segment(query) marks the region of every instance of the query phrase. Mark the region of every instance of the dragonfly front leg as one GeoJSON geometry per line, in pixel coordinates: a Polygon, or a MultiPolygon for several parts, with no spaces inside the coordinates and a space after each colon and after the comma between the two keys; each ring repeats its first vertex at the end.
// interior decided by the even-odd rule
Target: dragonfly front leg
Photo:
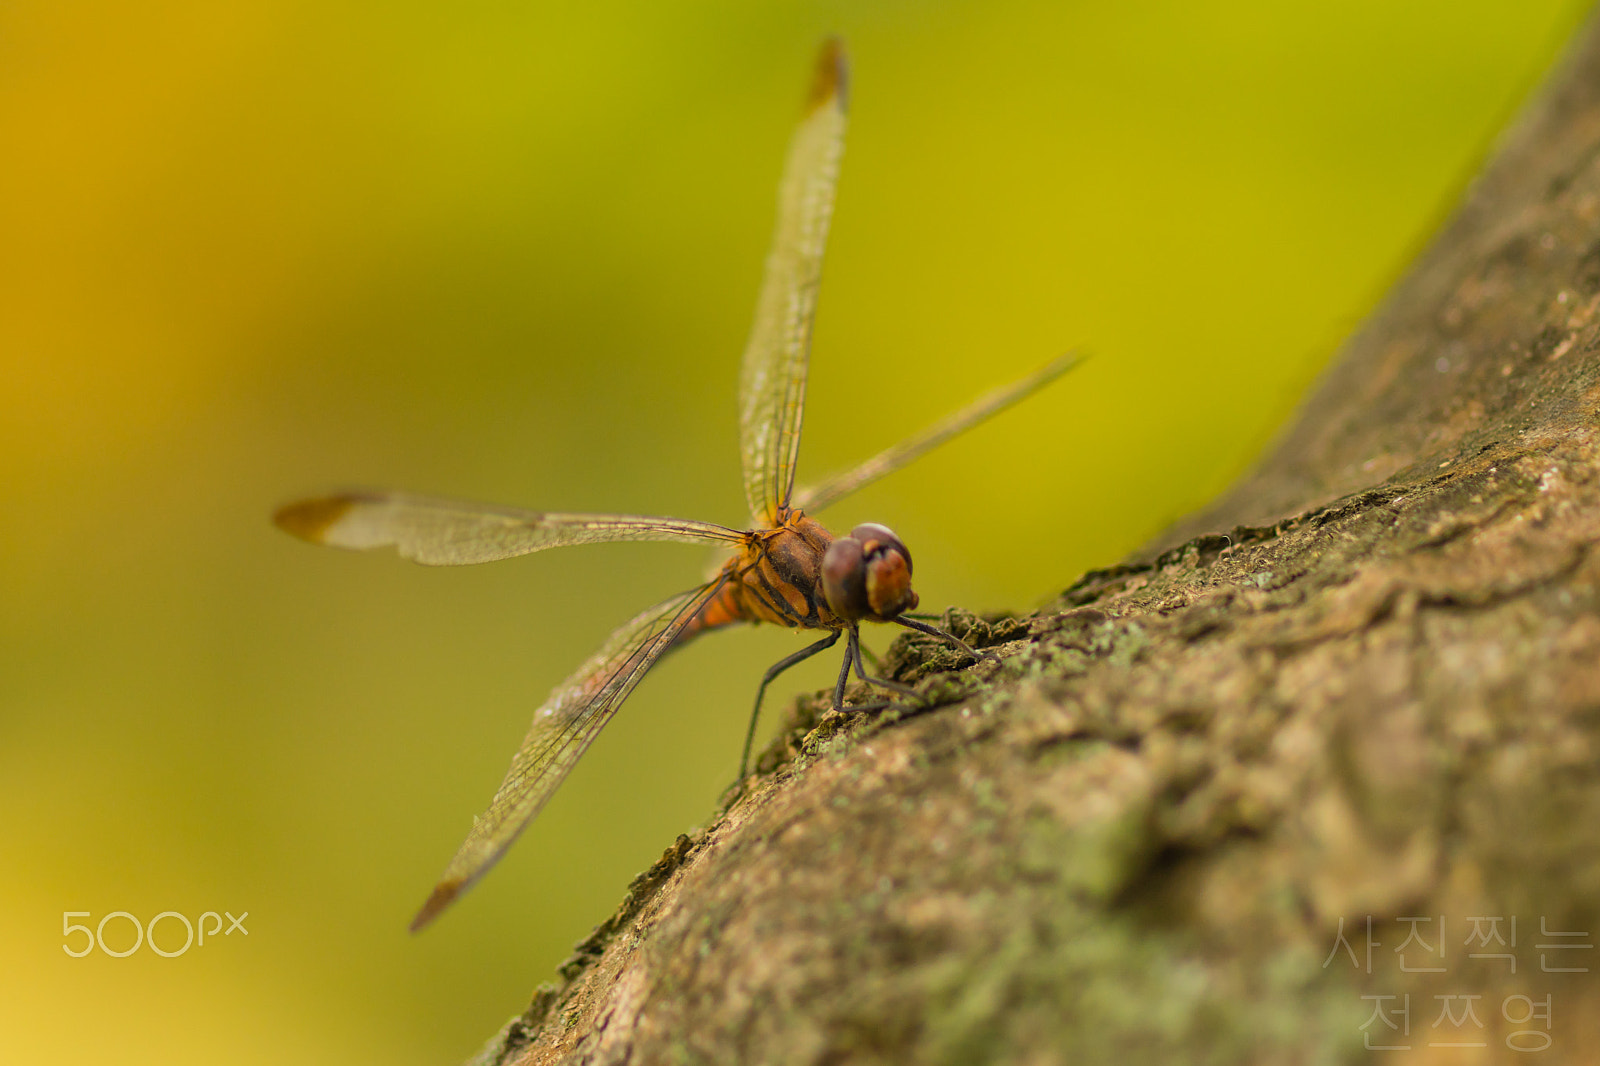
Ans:
{"type": "Polygon", "coordinates": [[[922,633],[942,639],[954,645],[975,660],[999,658],[992,652],[980,652],[953,634],[934,626],[900,616],[891,619],[892,622],[922,633]]]}

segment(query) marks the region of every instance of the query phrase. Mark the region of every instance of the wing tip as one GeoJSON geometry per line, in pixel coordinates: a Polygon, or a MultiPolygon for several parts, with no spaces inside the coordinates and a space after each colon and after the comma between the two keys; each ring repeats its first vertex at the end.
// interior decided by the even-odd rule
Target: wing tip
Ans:
{"type": "Polygon", "coordinates": [[[433,922],[441,912],[449,906],[460,894],[464,886],[463,880],[451,878],[440,882],[435,887],[427,900],[412,920],[408,927],[409,932],[415,934],[433,922]]]}
{"type": "Polygon", "coordinates": [[[285,532],[307,541],[320,544],[327,543],[326,533],[347,514],[356,501],[351,496],[334,496],[297,501],[280,507],[273,513],[273,523],[285,532]]]}
{"type": "Polygon", "coordinates": [[[1080,347],[1070,349],[1046,366],[1057,374],[1063,374],[1081,365],[1090,359],[1092,353],[1086,349],[1080,347]]]}
{"type": "Polygon", "coordinates": [[[808,115],[836,101],[841,112],[848,104],[849,73],[848,58],[842,38],[833,34],[824,40],[819,50],[812,82],[805,109],[808,115]]]}

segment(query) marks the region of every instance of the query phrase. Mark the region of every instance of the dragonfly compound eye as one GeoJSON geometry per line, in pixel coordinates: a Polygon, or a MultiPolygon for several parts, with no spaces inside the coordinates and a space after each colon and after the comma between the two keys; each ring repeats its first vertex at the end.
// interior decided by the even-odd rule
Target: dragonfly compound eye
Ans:
{"type": "Polygon", "coordinates": [[[862,543],[851,536],[833,540],[825,551],[821,568],[824,595],[831,610],[839,617],[852,623],[872,614],[867,591],[867,566],[862,543]]]}
{"type": "Polygon", "coordinates": [[[887,620],[915,607],[919,597],[911,588],[911,569],[909,559],[899,550],[885,546],[874,552],[869,543],[866,555],[866,584],[867,600],[875,617],[887,620]]]}
{"type": "Polygon", "coordinates": [[[887,549],[897,552],[903,557],[908,575],[912,568],[912,560],[909,551],[892,530],[883,525],[874,523],[865,523],[855,527],[849,534],[850,538],[861,542],[866,557],[871,558],[876,551],[887,549]]]}
{"type": "Polygon", "coordinates": [[[916,606],[918,598],[911,588],[911,561],[909,551],[891,531],[881,525],[865,524],[855,528],[849,536],[834,541],[825,552],[822,567],[823,591],[834,613],[851,622],[865,618],[888,620],[916,606]]]}

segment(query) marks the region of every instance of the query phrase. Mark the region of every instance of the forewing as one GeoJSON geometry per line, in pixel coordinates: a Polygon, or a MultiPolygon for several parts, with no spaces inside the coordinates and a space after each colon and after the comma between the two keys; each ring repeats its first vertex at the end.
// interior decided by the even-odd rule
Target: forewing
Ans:
{"type": "Polygon", "coordinates": [[[792,138],[780,186],[776,228],[741,373],[741,438],[746,495],[756,523],[771,526],[792,490],[802,422],[811,330],[845,127],[847,67],[841,43],[830,39],[822,48],[804,116],[792,138]]]}
{"type": "Polygon", "coordinates": [[[273,520],[282,529],[311,542],[349,549],[366,549],[394,546],[401,556],[429,565],[473,564],[511,557],[560,546],[595,542],[656,540],[737,543],[741,533],[709,523],[645,516],[546,513],[393,493],[348,493],[296,502],[278,509],[273,520]]]}
{"type": "Polygon", "coordinates": [[[798,492],[793,505],[807,512],[820,510],[862,487],[896,470],[943,443],[1020,401],[1082,362],[1084,356],[1074,352],[1062,356],[1024,378],[995,390],[916,435],[887,449],[851,470],[821,485],[798,492]]]}
{"type": "Polygon", "coordinates": [[[719,579],[650,608],[614,632],[603,648],[554,691],[538,712],[488,810],[476,819],[472,829],[411,925],[412,932],[424,927],[496,862],[534,817],[652,664],[668,649],[681,631],[723,584],[719,579]]]}

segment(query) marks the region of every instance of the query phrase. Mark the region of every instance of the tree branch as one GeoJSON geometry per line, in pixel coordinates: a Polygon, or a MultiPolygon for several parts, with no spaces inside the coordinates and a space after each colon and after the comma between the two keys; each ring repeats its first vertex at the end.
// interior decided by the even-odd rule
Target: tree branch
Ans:
{"type": "Polygon", "coordinates": [[[1551,1036],[1544,1062],[1600,1061],[1600,1000],[1594,974],[1548,970],[1600,966],[1594,952],[1537,946],[1600,939],[1600,442],[1600,32],[1592,25],[1549,88],[1522,118],[1449,226],[1327,373],[1275,451],[1222,499],[1133,562],[1084,575],[1048,610],[1022,621],[951,617],[959,635],[1002,656],[963,670],[935,640],[903,637],[888,658],[892,677],[922,687],[922,702],[875,715],[840,716],[803,700],[747,790],[632,884],[624,904],[477,1060],[485,1063],[1178,1062],[1322,1062],[1361,1054],[1362,1042],[1482,1041],[1495,1050],[1520,1031],[1551,1036]],[[1409,1038],[1372,1020],[1376,996],[1410,996],[1409,1038]],[[1508,1021],[1507,996],[1551,997],[1550,1027],[1508,1021]],[[1518,920],[1515,946],[1465,944],[1490,916],[1518,920]],[[1475,995],[1474,1023],[1439,1029],[1440,996],[1475,995]],[[1367,917],[1380,946],[1365,967],[1367,917]]]}

